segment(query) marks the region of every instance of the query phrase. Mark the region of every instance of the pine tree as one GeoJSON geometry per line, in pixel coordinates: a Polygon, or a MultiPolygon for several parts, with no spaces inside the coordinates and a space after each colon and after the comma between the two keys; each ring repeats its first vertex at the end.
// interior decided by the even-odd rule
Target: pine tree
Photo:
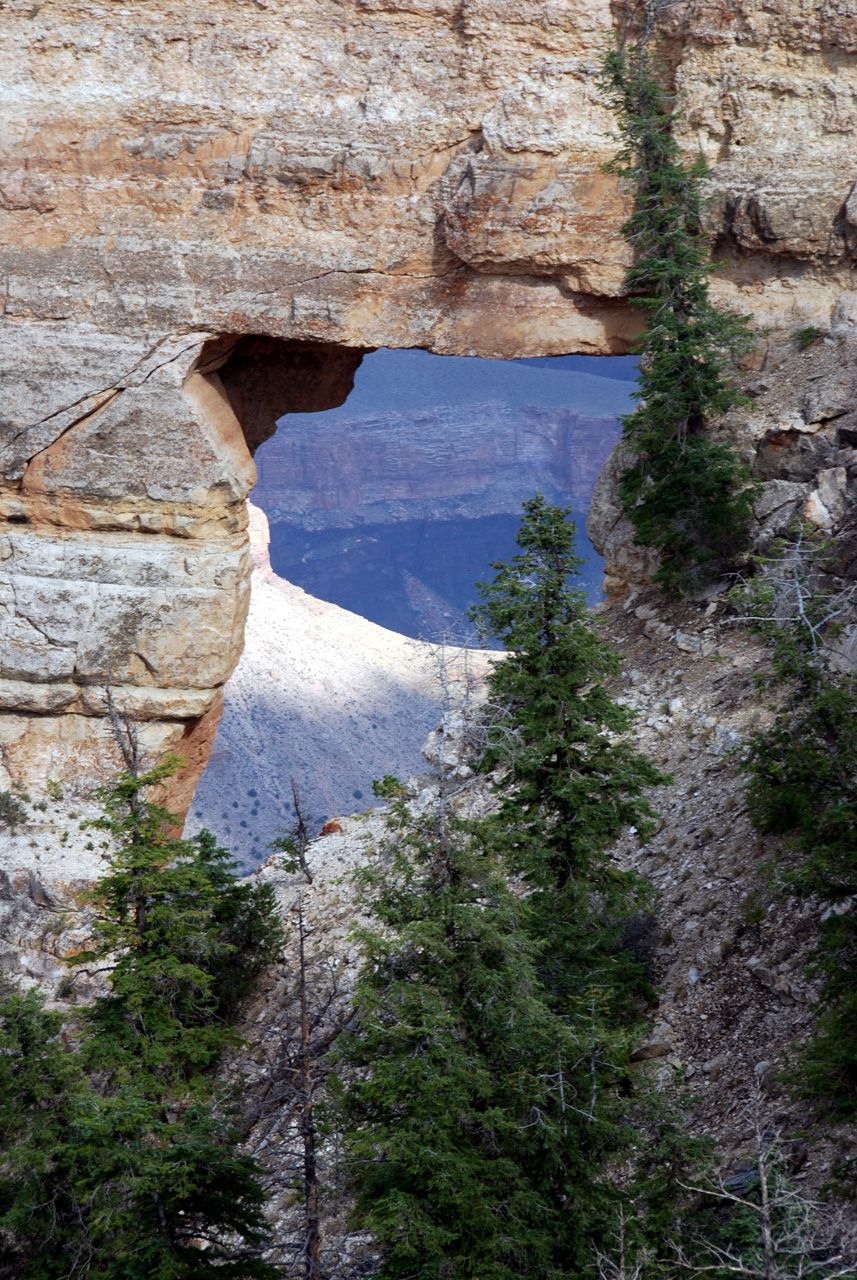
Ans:
{"type": "Polygon", "coordinates": [[[472,1277],[484,1280],[581,1275],[605,1240],[622,1195],[605,1175],[610,1161],[629,1151],[627,1062],[645,980],[638,963],[622,946],[623,925],[644,900],[638,884],[609,865],[607,847],[629,821],[643,831],[652,818],[642,790],[661,776],[625,739],[632,715],[612,699],[601,680],[617,671],[617,659],[598,638],[574,579],[579,566],[569,514],[536,498],[526,503],[518,540],[522,553],[498,571],[474,616],[484,633],[504,642],[508,655],[490,677],[491,704],[482,767],[501,770],[495,814],[483,820],[463,822],[440,777],[438,802],[420,815],[411,811],[391,778],[378,789],[392,801],[387,854],[363,877],[377,927],[361,934],[367,958],[358,984],[356,1025],[346,1034],[343,1055],[357,1078],[342,1089],[362,1226],[369,1226],[385,1248],[381,1277],[472,1277]]]}
{"type": "Polygon", "coordinates": [[[507,564],[495,563],[496,576],[490,584],[478,584],[484,602],[471,615],[484,633],[498,637],[508,652],[489,677],[492,716],[481,766],[504,769],[499,809],[486,825],[486,836],[498,846],[513,873],[522,875],[533,890],[528,902],[538,936],[550,944],[546,952],[556,988],[572,1001],[597,969],[605,975],[603,989],[612,1001],[631,992],[629,957],[618,945],[628,915],[645,904],[640,882],[616,869],[606,852],[625,827],[634,825],[642,838],[652,827],[653,815],[643,789],[664,781],[662,773],[628,741],[634,714],[611,696],[603,681],[619,672],[618,657],[598,634],[577,579],[581,561],[574,553],[574,527],[568,510],[551,507],[539,496],[526,502],[517,541],[522,552],[507,564]]]}
{"type": "Polygon", "coordinates": [[[107,870],[86,898],[96,912],[96,946],[76,957],[77,965],[111,963],[110,994],[96,1002],[88,1050],[94,1067],[101,1069],[126,1060],[139,1080],[141,1072],[151,1076],[152,1088],[177,1078],[187,1082],[210,1068],[235,1038],[227,1020],[235,1005],[250,991],[259,971],[275,957],[282,937],[271,887],[242,884],[234,878],[235,863],[207,831],[188,841],[166,835],[176,817],[145,795],[175,771],[176,759],[168,758],[146,774],[124,773],[98,794],[105,813],[90,825],[108,835],[107,870]]]}
{"type": "Polygon", "coordinates": [[[232,1152],[237,1136],[228,1093],[213,1073],[222,1052],[236,1040],[227,1018],[265,963],[279,953],[281,937],[269,890],[237,884],[229,857],[206,833],[192,841],[171,838],[164,830],[175,818],[145,795],[168,776],[176,762],[168,761],[146,774],[125,773],[101,793],[105,815],[93,825],[108,834],[108,869],[89,896],[97,911],[97,944],[77,962],[98,968],[110,991],[66,1025],[35,996],[7,988],[0,999],[0,1139],[3,1149],[0,1226],[26,1280],[205,1280],[263,1280],[276,1274],[260,1256],[265,1237],[264,1195],[254,1162],[232,1152]]]}
{"type": "Polygon", "coordinates": [[[647,50],[664,0],[645,0],[643,29],[635,45],[609,49],[602,63],[601,83],[618,121],[621,149],[606,169],[633,185],[635,208],[621,230],[635,252],[626,281],[632,304],[645,311],[646,327],[642,339],[637,409],[623,419],[623,436],[633,460],[619,482],[623,509],[636,528],[638,544],[658,549],[662,565],[654,578],[670,592],[689,591],[724,569],[734,555],[746,547],[753,492],[749,472],[731,445],[715,442],[705,435],[706,419],[724,413],[742,401],[731,376],[734,360],[752,346],[748,318],[713,306],[709,296],[710,264],[707,239],[702,224],[703,184],[708,172],[703,156],[687,164],[673,135],[674,103],[660,83],[663,73],[647,50]]]}
{"type": "Polygon", "coordinates": [[[384,1249],[379,1278],[511,1280],[512,1276],[552,1279],[581,1272],[616,1197],[608,1181],[599,1177],[607,1157],[628,1141],[609,1083],[626,1055],[627,1028],[607,1038],[585,1018],[574,1024],[551,1011],[538,975],[539,945],[524,929],[525,910],[493,854],[483,847],[478,833],[446,815],[442,830],[437,812],[419,818],[400,800],[393,803],[388,860],[366,876],[377,929],[361,932],[366,957],[356,994],[358,1014],[341,1047],[351,1079],[343,1091],[342,1110],[358,1197],[358,1223],[371,1231],[384,1249]]]}

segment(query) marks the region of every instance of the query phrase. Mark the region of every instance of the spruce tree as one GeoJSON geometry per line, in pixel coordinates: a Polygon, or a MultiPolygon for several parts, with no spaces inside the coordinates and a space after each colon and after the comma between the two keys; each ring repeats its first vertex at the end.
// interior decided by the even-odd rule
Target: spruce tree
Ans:
{"type": "Polygon", "coordinates": [[[600,637],[578,582],[581,561],[574,551],[575,530],[568,510],[549,506],[540,495],[526,502],[517,542],[522,551],[507,564],[498,562],[492,583],[478,585],[483,602],[471,616],[484,633],[499,638],[508,652],[489,677],[491,713],[481,767],[504,770],[498,811],[486,824],[486,836],[500,849],[512,873],[522,875],[532,890],[527,904],[537,935],[549,944],[543,966],[550,968],[557,993],[574,1002],[600,971],[601,1001],[626,1000],[633,989],[631,957],[617,945],[629,914],[644,907],[646,898],[641,882],[617,869],[607,855],[609,847],[625,827],[634,826],[642,838],[652,828],[653,812],[643,790],[664,781],[664,777],[627,737],[635,715],[611,696],[603,681],[618,674],[619,658],[600,637]]]}
{"type": "Polygon", "coordinates": [[[125,773],[101,793],[105,815],[93,825],[106,833],[108,869],[89,896],[96,910],[96,946],[76,958],[79,965],[97,969],[110,990],[66,1023],[37,996],[8,987],[0,995],[0,1134],[4,1158],[0,1188],[0,1229],[26,1280],[205,1280],[264,1280],[276,1272],[261,1259],[265,1237],[264,1194],[254,1162],[232,1151],[237,1138],[229,1092],[213,1073],[223,1050],[236,1041],[227,1019],[262,967],[279,953],[281,937],[269,889],[237,884],[230,859],[208,834],[182,841],[166,834],[175,817],[146,796],[172,772],[172,760],[145,774],[125,773]]]}
{"type": "Polygon", "coordinates": [[[242,884],[235,879],[235,863],[207,831],[188,841],[167,834],[176,817],[146,794],[174,772],[177,760],[168,758],[146,774],[124,773],[99,793],[104,812],[91,826],[107,834],[106,871],[86,898],[95,911],[96,946],[74,958],[77,965],[112,964],[109,995],[96,1001],[87,1052],[98,1069],[131,1060],[136,1077],[150,1074],[153,1089],[177,1078],[186,1082],[206,1073],[235,1038],[227,1020],[237,1002],[249,992],[259,971],[275,957],[282,938],[271,887],[242,884]]]}
{"type": "Polygon", "coordinates": [[[702,221],[703,186],[708,170],[703,156],[688,164],[673,134],[674,101],[661,84],[664,74],[647,49],[663,4],[650,0],[644,5],[644,26],[636,43],[608,50],[602,62],[601,82],[618,122],[621,150],[605,168],[633,186],[635,208],[621,230],[635,252],[626,282],[632,304],[644,310],[647,325],[639,345],[641,354],[637,409],[623,419],[623,438],[633,459],[619,482],[623,510],[635,526],[637,543],[657,549],[662,563],[654,579],[671,592],[691,591],[724,568],[747,545],[752,496],[749,471],[730,444],[714,442],[705,432],[707,421],[742,402],[731,375],[735,359],[752,346],[747,317],[715,306],[709,298],[709,277],[713,269],[702,221]]]}
{"type": "Polygon", "coordinates": [[[484,847],[479,832],[446,816],[441,830],[438,814],[416,815],[400,800],[394,802],[387,856],[366,878],[376,928],[361,932],[366,957],[356,992],[357,1016],[340,1043],[351,1079],[343,1090],[342,1111],[357,1194],[357,1220],[383,1247],[379,1278],[511,1280],[512,1276],[551,1279],[582,1273],[617,1196],[601,1173],[610,1154],[628,1145],[620,1107],[610,1086],[626,1057],[628,1027],[606,1034],[598,1014],[573,1022],[552,1012],[538,973],[541,947],[525,928],[526,910],[493,853],[484,847]]]}
{"type": "Polygon", "coordinates": [[[621,944],[625,922],[646,900],[636,880],[610,866],[607,847],[629,822],[644,831],[652,817],[642,789],[661,780],[658,772],[624,737],[633,719],[602,683],[619,665],[587,617],[585,597],[574,583],[580,565],[567,512],[536,498],[525,504],[517,558],[500,565],[474,616],[483,632],[505,643],[508,655],[493,671],[483,768],[500,771],[493,816],[475,822],[458,819],[441,777],[438,803],[420,813],[411,812],[392,778],[377,789],[392,801],[387,851],[363,878],[376,927],[362,932],[366,957],[357,990],[357,1015],[342,1051],[355,1077],[343,1090],[343,1107],[358,1194],[358,1219],[385,1247],[380,1276],[496,1279],[582,1275],[608,1238],[622,1196],[607,1176],[609,1163],[630,1152],[628,1052],[646,982],[639,963],[621,944]]]}

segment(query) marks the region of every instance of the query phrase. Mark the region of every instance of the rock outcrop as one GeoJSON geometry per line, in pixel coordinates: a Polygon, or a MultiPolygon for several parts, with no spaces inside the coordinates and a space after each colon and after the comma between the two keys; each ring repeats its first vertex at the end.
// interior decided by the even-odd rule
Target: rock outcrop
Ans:
{"type": "MultiPolygon", "coordinates": [[[[565,352],[624,353],[641,320],[622,295],[627,248],[619,233],[628,197],[599,167],[614,146],[594,76],[599,49],[614,20],[608,0],[210,0],[107,5],[97,0],[7,0],[0,31],[4,147],[0,160],[0,242],[3,246],[2,309],[0,784],[61,782],[74,803],[114,759],[104,720],[105,686],[144,719],[147,748],[179,748],[189,761],[173,803],[186,804],[214,733],[223,686],[240,654],[250,571],[243,500],[255,480],[251,453],[281,414],[341,404],[363,351],[382,345],[499,357],[565,352]]],[[[755,362],[764,374],[800,326],[852,332],[857,325],[855,168],[857,16],[854,0],[688,0],[670,11],[665,53],[684,98],[683,141],[712,162],[710,232],[723,260],[716,290],[767,327],[755,362]]]]}

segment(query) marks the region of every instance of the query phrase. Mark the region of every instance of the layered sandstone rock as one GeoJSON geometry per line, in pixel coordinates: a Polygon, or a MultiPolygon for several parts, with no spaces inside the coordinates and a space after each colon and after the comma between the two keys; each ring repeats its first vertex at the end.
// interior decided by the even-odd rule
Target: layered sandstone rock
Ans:
{"type": "MultiPolygon", "coordinates": [[[[621,294],[628,249],[618,232],[628,198],[599,167],[612,151],[611,122],[594,82],[598,53],[614,19],[607,0],[231,0],[107,3],[103,0],[6,0],[0,18],[4,150],[0,156],[0,242],[3,246],[2,391],[0,782],[58,780],[84,792],[114,757],[102,714],[108,680],[120,702],[143,717],[151,750],[180,746],[190,759],[181,802],[206,754],[223,687],[240,653],[249,574],[243,501],[255,478],[250,454],[282,412],[320,409],[343,402],[362,351],[382,344],[488,356],[625,351],[640,321],[621,294]]],[[[686,96],[682,140],[712,162],[711,233],[723,260],[716,289],[769,328],[756,363],[775,363],[798,326],[857,327],[855,170],[857,14],[854,0],[690,0],[670,11],[664,55],[686,96]]]]}

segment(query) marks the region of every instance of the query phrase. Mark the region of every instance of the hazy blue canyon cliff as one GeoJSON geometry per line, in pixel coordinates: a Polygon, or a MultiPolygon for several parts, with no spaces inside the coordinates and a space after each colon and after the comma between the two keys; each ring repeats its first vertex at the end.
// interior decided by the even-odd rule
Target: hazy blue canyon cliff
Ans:
{"type": "Polygon", "coordinates": [[[616,417],[630,408],[632,364],[629,360],[547,361],[543,364],[436,357],[423,352],[379,351],[366,358],[357,374],[354,390],[345,405],[322,414],[291,414],[282,419],[275,436],[258,450],[259,481],[253,495],[271,521],[271,557],[275,572],[316,595],[408,635],[432,638],[445,631],[461,632],[463,616],[475,597],[473,583],[490,572],[490,562],[511,555],[522,501],[537,492],[574,509],[578,521],[580,553],[590,561],[584,572],[590,595],[598,595],[602,563],[585,537],[584,523],[596,478],[619,433],[616,417]]]}

